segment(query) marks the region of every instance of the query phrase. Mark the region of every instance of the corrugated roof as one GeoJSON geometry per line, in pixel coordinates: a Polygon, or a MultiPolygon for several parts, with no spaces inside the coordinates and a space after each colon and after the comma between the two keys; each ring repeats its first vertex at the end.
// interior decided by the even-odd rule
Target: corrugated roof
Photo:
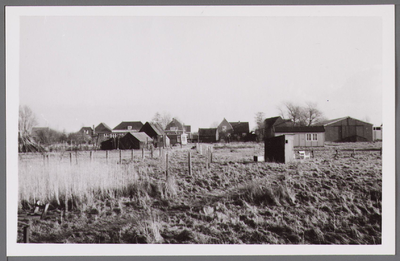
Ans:
{"type": "Polygon", "coordinates": [[[275,127],[275,132],[278,133],[296,133],[303,132],[301,133],[312,132],[325,132],[325,130],[324,126],[296,126],[294,127],[275,127]]]}
{"type": "Polygon", "coordinates": [[[135,130],[139,131],[143,125],[144,124],[140,121],[123,121],[112,130],[129,130],[128,127],[129,126],[133,127],[132,128],[131,130],[135,130]]]}

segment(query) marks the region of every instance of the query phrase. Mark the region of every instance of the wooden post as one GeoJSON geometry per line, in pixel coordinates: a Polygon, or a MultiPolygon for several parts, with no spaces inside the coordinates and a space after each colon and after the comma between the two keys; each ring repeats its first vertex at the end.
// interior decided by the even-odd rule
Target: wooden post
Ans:
{"type": "Polygon", "coordinates": [[[190,176],[192,175],[191,160],[191,153],[189,150],[188,155],[188,172],[190,176]]]}
{"type": "Polygon", "coordinates": [[[213,152],[210,151],[210,163],[213,163],[213,152]]]}
{"type": "Polygon", "coordinates": [[[151,146],[151,159],[153,159],[154,147],[155,146],[151,146]]]}
{"type": "Polygon", "coordinates": [[[119,150],[119,162],[121,165],[122,161],[122,150],[119,150]]]}
{"type": "Polygon", "coordinates": [[[168,159],[169,158],[169,154],[167,152],[166,155],[166,178],[168,178],[168,174],[169,170],[168,171],[169,166],[168,159]]]}
{"type": "Polygon", "coordinates": [[[145,155],[144,146],[142,149],[142,158],[144,161],[145,155]]]}
{"type": "Polygon", "coordinates": [[[72,166],[72,153],[70,153],[70,163],[72,166]]]}
{"type": "Polygon", "coordinates": [[[93,151],[90,151],[90,160],[92,163],[93,157],[93,151]]]}
{"type": "Polygon", "coordinates": [[[131,159],[133,162],[134,156],[134,150],[132,148],[131,153],[131,159]]]}
{"type": "Polygon", "coordinates": [[[202,145],[200,143],[199,148],[199,152],[201,156],[202,154],[202,145]]]}
{"type": "Polygon", "coordinates": [[[76,164],[78,164],[78,151],[76,150],[75,152],[76,164]]]}
{"type": "Polygon", "coordinates": [[[109,155],[109,151],[107,149],[106,151],[106,161],[108,162],[109,155]]]}
{"type": "MultiPolygon", "coordinates": [[[[23,237],[24,243],[29,243],[30,233],[30,224],[27,224],[29,225],[24,226],[23,231],[23,237]]],[[[30,219],[29,222],[30,223],[30,219]]]]}

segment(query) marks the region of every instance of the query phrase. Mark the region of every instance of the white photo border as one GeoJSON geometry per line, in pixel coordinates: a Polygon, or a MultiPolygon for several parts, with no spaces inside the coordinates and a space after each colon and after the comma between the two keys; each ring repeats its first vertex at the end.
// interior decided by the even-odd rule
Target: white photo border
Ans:
{"type": "Polygon", "coordinates": [[[7,256],[164,256],[197,255],[201,256],[240,255],[395,255],[395,215],[396,211],[395,196],[395,98],[395,52],[394,5],[376,5],[360,6],[351,5],[347,6],[133,6],[103,6],[91,7],[87,6],[73,7],[5,7],[6,35],[6,147],[7,207],[7,256]],[[382,81],[383,117],[384,130],[383,135],[382,198],[382,245],[186,245],[96,244],[16,244],[17,234],[18,164],[18,146],[17,142],[19,91],[19,22],[21,16],[203,16],[307,16],[336,17],[345,16],[364,17],[373,16],[382,18],[383,30],[382,38],[383,58],[382,81]]]}

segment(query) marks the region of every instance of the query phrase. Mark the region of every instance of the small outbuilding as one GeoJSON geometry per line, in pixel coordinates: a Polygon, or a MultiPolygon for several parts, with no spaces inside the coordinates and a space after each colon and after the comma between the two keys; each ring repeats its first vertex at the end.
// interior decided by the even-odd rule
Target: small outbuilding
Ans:
{"type": "Polygon", "coordinates": [[[356,119],[349,117],[342,117],[344,118],[339,118],[323,122],[321,125],[323,125],[325,129],[325,140],[335,142],[348,142],[369,141],[373,141],[373,125],[369,123],[356,119]]]}
{"type": "Polygon", "coordinates": [[[293,135],[293,143],[294,147],[311,147],[324,146],[325,140],[325,131],[324,126],[297,126],[293,127],[275,127],[275,136],[286,135],[293,135]]]}
{"type": "Polygon", "coordinates": [[[219,139],[219,133],[218,128],[199,128],[198,134],[199,142],[206,143],[213,143],[218,141],[219,139]]]}

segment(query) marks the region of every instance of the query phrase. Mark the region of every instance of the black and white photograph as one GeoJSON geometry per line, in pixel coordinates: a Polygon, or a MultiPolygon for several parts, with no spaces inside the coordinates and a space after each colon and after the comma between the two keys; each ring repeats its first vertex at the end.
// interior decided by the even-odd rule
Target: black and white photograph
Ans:
{"type": "Polygon", "coordinates": [[[395,117],[394,8],[393,4],[364,6],[195,6],[89,7],[6,7],[7,166],[7,255],[127,255],[197,255],[214,254],[219,255],[394,254],[395,189],[394,130],[395,117]]]}

